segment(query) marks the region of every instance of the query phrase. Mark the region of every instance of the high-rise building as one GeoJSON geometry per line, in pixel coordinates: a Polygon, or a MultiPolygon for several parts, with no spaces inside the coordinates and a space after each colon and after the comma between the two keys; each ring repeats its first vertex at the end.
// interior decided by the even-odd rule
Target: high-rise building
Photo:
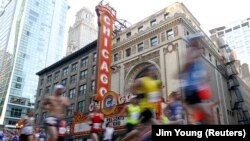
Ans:
{"type": "Polygon", "coordinates": [[[222,37],[229,46],[230,48],[235,50],[237,55],[237,58],[240,60],[241,64],[245,63],[250,64],[250,18],[240,21],[236,21],[221,27],[220,27],[210,30],[212,40],[213,39],[217,37],[222,37]]]}
{"type": "Polygon", "coordinates": [[[74,25],[69,28],[68,34],[68,38],[67,51],[66,53],[67,55],[74,52],[82,47],[86,46],[88,44],[97,39],[97,30],[94,25],[94,15],[91,11],[84,7],[82,9],[78,11],[75,17],[75,21],[74,25]]]}
{"type": "Polygon", "coordinates": [[[65,29],[66,19],[66,14],[68,9],[67,0],[45,0],[41,1],[37,0],[9,0],[5,1],[5,5],[0,15],[0,62],[0,102],[0,124],[8,125],[6,127],[13,127],[20,118],[31,108],[33,108],[33,103],[35,99],[36,89],[38,81],[38,78],[35,73],[45,67],[59,60],[62,56],[63,37],[65,29]]]}

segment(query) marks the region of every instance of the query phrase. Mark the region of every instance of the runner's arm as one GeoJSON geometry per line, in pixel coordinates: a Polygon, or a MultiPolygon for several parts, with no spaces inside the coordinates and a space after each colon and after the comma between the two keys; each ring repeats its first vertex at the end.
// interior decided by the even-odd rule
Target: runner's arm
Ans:
{"type": "Polygon", "coordinates": [[[42,101],[40,105],[42,108],[43,109],[48,110],[50,107],[50,99],[51,98],[47,97],[43,100],[42,101]]]}
{"type": "Polygon", "coordinates": [[[127,111],[127,106],[126,106],[121,110],[122,111],[118,113],[118,115],[125,116],[126,116],[128,112],[127,111]]]}
{"type": "Polygon", "coordinates": [[[66,107],[69,107],[70,106],[70,102],[68,98],[65,98],[65,103],[64,103],[66,107]]]}

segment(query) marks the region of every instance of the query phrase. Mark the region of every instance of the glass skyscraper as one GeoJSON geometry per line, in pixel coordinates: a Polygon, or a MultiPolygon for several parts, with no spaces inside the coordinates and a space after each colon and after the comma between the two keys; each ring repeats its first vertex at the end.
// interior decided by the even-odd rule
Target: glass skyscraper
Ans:
{"type": "Polygon", "coordinates": [[[0,111],[1,115],[0,119],[0,123],[12,128],[16,123],[29,109],[33,107],[38,81],[38,77],[36,75],[37,72],[45,67],[50,65],[62,58],[62,51],[66,21],[66,16],[68,8],[67,1],[68,0],[7,0],[6,4],[0,14],[0,99],[0,111]]]}
{"type": "Polygon", "coordinates": [[[250,65],[250,18],[246,18],[248,19],[233,22],[225,26],[224,26],[210,30],[211,36],[211,38],[222,37],[229,46],[230,48],[235,50],[237,55],[237,59],[241,61],[240,62],[241,64],[246,63],[250,65]]]}

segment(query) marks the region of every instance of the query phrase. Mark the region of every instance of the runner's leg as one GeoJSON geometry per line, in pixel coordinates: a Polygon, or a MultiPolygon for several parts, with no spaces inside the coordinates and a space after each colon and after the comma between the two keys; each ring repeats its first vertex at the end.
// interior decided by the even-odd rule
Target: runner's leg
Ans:
{"type": "Polygon", "coordinates": [[[91,136],[93,141],[99,141],[98,135],[96,133],[92,133],[91,136]]]}
{"type": "Polygon", "coordinates": [[[58,140],[58,136],[57,129],[55,126],[48,126],[48,132],[49,134],[48,141],[57,141],[58,140]]]}
{"type": "Polygon", "coordinates": [[[138,130],[136,129],[133,130],[127,134],[126,135],[121,141],[129,141],[134,138],[138,136],[139,134],[138,130]]]}
{"type": "Polygon", "coordinates": [[[33,141],[33,135],[28,135],[27,137],[27,141],[33,141]]]}

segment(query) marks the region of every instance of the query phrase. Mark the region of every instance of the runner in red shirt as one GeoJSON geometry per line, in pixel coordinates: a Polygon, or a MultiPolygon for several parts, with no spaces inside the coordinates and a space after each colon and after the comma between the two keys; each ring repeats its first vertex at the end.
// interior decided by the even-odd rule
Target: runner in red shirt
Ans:
{"type": "Polygon", "coordinates": [[[102,130],[103,117],[104,117],[102,113],[99,112],[99,110],[98,106],[95,106],[93,113],[89,114],[88,119],[86,120],[91,121],[92,121],[91,127],[91,131],[89,132],[91,132],[92,140],[95,141],[99,141],[98,135],[102,130]]]}

